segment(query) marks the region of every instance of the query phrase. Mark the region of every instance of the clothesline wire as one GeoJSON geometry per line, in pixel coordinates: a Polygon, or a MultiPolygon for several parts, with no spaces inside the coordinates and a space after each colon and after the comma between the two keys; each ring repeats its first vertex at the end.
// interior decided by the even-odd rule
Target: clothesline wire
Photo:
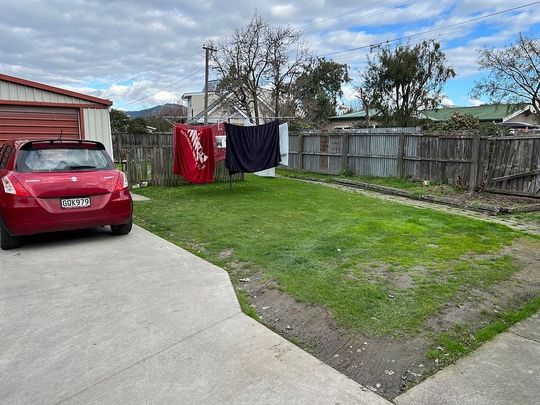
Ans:
{"type": "MultiPolygon", "coordinates": [[[[249,117],[227,116],[220,116],[216,117],[208,117],[209,120],[224,119],[257,119],[296,119],[300,117],[289,116],[269,117],[264,116],[258,117],[249,117]]],[[[178,119],[176,118],[185,119],[190,119],[195,117],[185,116],[164,116],[165,119],[178,119]]]]}

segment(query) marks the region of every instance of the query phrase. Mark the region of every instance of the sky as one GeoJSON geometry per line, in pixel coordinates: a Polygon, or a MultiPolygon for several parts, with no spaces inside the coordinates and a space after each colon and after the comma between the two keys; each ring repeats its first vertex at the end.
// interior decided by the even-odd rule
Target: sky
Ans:
{"type": "Polygon", "coordinates": [[[256,9],[268,23],[275,25],[290,25],[302,31],[314,54],[348,65],[353,82],[344,86],[343,104],[358,106],[354,89],[372,46],[389,40],[392,45],[411,43],[415,44],[425,39],[434,39],[440,43],[457,75],[445,87],[445,104],[458,106],[477,105],[486,100],[471,100],[469,93],[475,81],[487,74],[476,68],[477,50],[485,47],[498,48],[516,42],[519,32],[534,38],[540,38],[540,1],[524,0],[392,0],[386,1],[364,0],[306,0],[286,1],[229,0],[225,1],[209,0],[188,1],[182,0],[3,0],[0,15],[0,73],[61,87],[112,100],[114,109],[137,110],[168,102],[179,103],[183,93],[202,90],[204,82],[204,52],[201,46],[209,41],[216,42],[231,35],[234,30],[246,24],[256,9]]]}

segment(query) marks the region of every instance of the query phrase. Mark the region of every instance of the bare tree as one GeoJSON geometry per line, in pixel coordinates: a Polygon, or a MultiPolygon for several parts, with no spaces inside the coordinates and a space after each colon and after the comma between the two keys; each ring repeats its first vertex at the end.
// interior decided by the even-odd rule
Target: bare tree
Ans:
{"type": "Polygon", "coordinates": [[[489,76],[476,82],[470,96],[478,98],[483,95],[488,96],[492,102],[513,102],[522,104],[529,103],[534,107],[538,119],[540,119],[540,41],[528,38],[520,33],[518,42],[501,49],[491,49],[485,48],[479,51],[478,66],[483,70],[489,71],[489,76]]]}
{"type": "Polygon", "coordinates": [[[217,72],[220,83],[217,90],[223,93],[232,93],[237,104],[250,118],[254,117],[258,125],[261,111],[259,104],[259,96],[264,92],[272,92],[273,115],[279,116],[281,100],[287,98],[292,84],[302,71],[308,58],[308,45],[301,40],[301,32],[289,26],[271,26],[265,22],[259,14],[255,12],[250,22],[245,26],[235,30],[231,38],[222,40],[217,46],[217,51],[213,55],[213,69],[217,72]]]}
{"type": "Polygon", "coordinates": [[[269,49],[269,67],[266,77],[272,88],[272,93],[275,117],[279,117],[280,111],[280,104],[287,104],[286,97],[291,94],[291,85],[302,72],[305,64],[309,58],[309,48],[308,44],[302,41],[302,33],[299,31],[289,26],[268,27],[266,38],[267,45],[269,49]]]}
{"type": "Polygon", "coordinates": [[[214,69],[218,74],[220,82],[219,90],[232,93],[240,106],[250,118],[254,116],[257,124],[259,124],[259,93],[268,73],[271,59],[270,55],[271,51],[268,46],[268,36],[269,26],[256,11],[250,22],[245,26],[235,30],[231,38],[222,40],[217,46],[218,51],[213,54],[214,69]]]}

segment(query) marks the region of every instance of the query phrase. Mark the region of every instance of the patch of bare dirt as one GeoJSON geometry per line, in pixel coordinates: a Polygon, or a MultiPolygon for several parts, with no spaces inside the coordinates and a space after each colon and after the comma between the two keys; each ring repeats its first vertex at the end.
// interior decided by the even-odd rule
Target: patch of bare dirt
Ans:
{"type": "Polygon", "coordinates": [[[408,289],[413,287],[415,283],[411,276],[407,273],[398,271],[389,271],[387,266],[382,265],[377,267],[373,267],[364,270],[368,276],[368,281],[371,281],[371,277],[374,276],[379,279],[386,281],[393,289],[402,290],[408,289]]]}
{"type": "MultiPolygon", "coordinates": [[[[459,325],[465,325],[474,330],[480,328],[493,319],[497,313],[507,310],[540,293],[540,254],[537,243],[526,240],[520,240],[500,254],[511,254],[522,264],[523,270],[514,274],[511,278],[488,289],[475,289],[461,293],[455,302],[450,303],[435,316],[427,320],[425,331],[419,335],[401,338],[371,337],[344,328],[337,324],[327,309],[316,305],[298,302],[292,297],[281,291],[275,281],[265,281],[259,273],[250,275],[249,281],[243,283],[240,287],[248,293],[252,304],[264,324],[300,346],[324,362],[387,399],[392,399],[435,372],[438,366],[424,355],[433,344],[431,339],[432,333],[451,329],[459,325]]],[[[407,274],[389,271],[383,266],[371,269],[373,277],[382,277],[396,288],[411,288],[415,285],[407,274]]]]}
{"type": "Polygon", "coordinates": [[[494,319],[498,313],[519,307],[522,303],[536,297],[540,292],[540,251],[537,243],[524,239],[520,239],[510,246],[503,250],[500,254],[513,256],[522,267],[522,270],[515,273],[508,279],[492,286],[488,289],[482,289],[476,288],[460,293],[454,302],[450,303],[435,316],[427,320],[426,325],[429,330],[437,333],[451,330],[457,326],[463,325],[474,331],[479,329],[494,319]]]}
{"type": "Polygon", "coordinates": [[[500,194],[481,192],[482,193],[477,193],[472,196],[467,193],[458,193],[444,194],[445,197],[455,202],[466,204],[482,204],[495,206],[505,208],[511,208],[533,206],[540,204],[540,200],[537,198],[533,198],[500,194]]]}
{"type": "Polygon", "coordinates": [[[293,298],[278,289],[276,282],[263,282],[259,273],[251,276],[249,282],[243,284],[243,288],[249,293],[252,303],[264,324],[300,346],[324,362],[368,388],[387,398],[394,398],[434,367],[434,363],[426,359],[424,355],[429,346],[429,341],[421,337],[401,341],[388,338],[379,338],[369,337],[346,329],[337,325],[329,311],[321,306],[298,302],[293,298]]]}
{"type": "Polygon", "coordinates": [[[219,259],[224,260],[229,259],[233,254],[234,253],[232,249],[226,249],[218,253],[218,255],[219,259]]]}

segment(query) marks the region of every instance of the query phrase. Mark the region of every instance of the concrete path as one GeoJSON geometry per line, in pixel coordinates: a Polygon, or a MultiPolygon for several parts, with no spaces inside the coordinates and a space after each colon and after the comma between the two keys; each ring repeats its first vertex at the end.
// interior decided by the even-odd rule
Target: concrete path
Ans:
{"type": "Polygon", "coordinates": [[[0,253],[0,400],[2,404],[52,404],[61,403],[130,404],[145,403],[162,404],[385,404],[389,403],[272,332],[242,313],[226,272],[138,227],[129,236],[114,237],[104,230],[85,231],[34,238],[20,249],[0,253]]]}
{"type": "Polygon", "coordinates": [[[508,332],[500,335],[480,348],[471,355],[462,359],[455,364],[441,371],[422,383],[396,398],[395,402],[399,405],[418,404],[434,404],[443,405],[450,404],[463,405],[472,404],[477,405],[518,404],[523,405],[539,403],[540,395],[540,314],[536,315],[516,325],[508,332]]]}
{"type": "Polygon", "coordinates": [[[150,201],[150,198],[147,197],[142,195],[131,192],[132,200],[135,202],[150,201]]]}

